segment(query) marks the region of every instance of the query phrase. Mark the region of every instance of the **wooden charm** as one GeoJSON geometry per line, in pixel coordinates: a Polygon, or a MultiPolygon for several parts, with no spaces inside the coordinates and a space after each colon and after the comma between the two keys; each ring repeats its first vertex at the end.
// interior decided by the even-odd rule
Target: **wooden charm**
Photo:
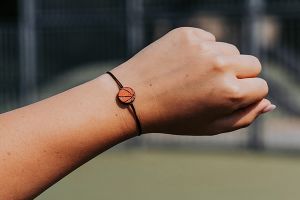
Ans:
{"type": "Polygon", "coordinates": [[[132,88],[128,87],[124,87],[120,89],[117,95],[118,99],[123,103],[128,104],[132,103],[135,99],[135,92],[132,88]]]}

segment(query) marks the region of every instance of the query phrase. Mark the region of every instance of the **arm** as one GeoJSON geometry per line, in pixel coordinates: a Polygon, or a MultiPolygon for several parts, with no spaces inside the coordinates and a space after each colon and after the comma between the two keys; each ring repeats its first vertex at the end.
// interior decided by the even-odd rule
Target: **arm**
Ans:
{"type": "Polygon", "coordinates": [[[0,115],[0,175],[1,179],[0,184],[0,199],[30,199],[71,171],[108,148],[118,143],[135,135],[135,121],[127,110],[116,106],[115,95],[118,90],[117,86],[106,76],[102,76],[94,80],[48,99],[20,109],[0,115]]]}
{"type": "MultiPolygon", "coordinates": [[[[182,28],[173,31],[149,46],[125,63],[112,70],[122,83],[135,89],[137,96],[134,103],[143,128],[144,133],[159,132],[174,134],[203,135],[212,135],[241,128],[250,124],[257,116],[274,108],[269,101],[265,99],[268,89],[265,81],[256,77],[260,71],[260,62],[252,56],[241,56],[235,46],[224,43],[217,43],[212,35],[199,29],[189,28],[182,28]]],[[[107,75],[103,75],[98,78],[60,94],[37,103],[0,115],[0,199],[32,199],[50,186],[73,170],[112,146],[137,135],[136,125],[133,117],[126,107],[117,105],[115,98],[118,91],[116,83],[107,75]]]]}

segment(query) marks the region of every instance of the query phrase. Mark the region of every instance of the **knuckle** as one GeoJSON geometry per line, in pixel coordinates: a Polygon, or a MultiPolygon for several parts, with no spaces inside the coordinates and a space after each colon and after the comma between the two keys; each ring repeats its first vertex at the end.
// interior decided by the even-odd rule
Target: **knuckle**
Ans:
{"type": "Polygon", "coordinates": [[[188,37],[190,36],[192,31],[191,30],[190,28],[186,27],[180,27],[178,28],[177,28],[172,31],[176,32],[174,33],[180,37],[185,37],[183,38],[188,37]]]}
{"type": "Polygon", "coordinates": [[[216,41],[216,36],[213,34],[209,32],[207,32],[209,36],[212,41],[216,41]]]}
{"type": "Polygon", "coordinates": [[[198,41],[199,39],[212,41],[216,41],[216,37],[211,33],[198,28],[190,27],[179,27],[174,29],[170,32],[177,34],[175,35],[179,35],[182,38],[189,39],[193,39],[194,41],[197,37],[198,41]]]}
{"type": "Polygon", "coordinates": [[[204,30],[199,28],[194,28],[192,29],[196,32],[195,33],[199,35],[199,37],[203,38],[203,39],[212,41],[216,41],[216,39],[215,35],[210,32],[204,30]]]}
{"type": "Polygon", "coordinates": [[[196,37],[193,33],[194,32],[190,29],[192,28],[186,27],[182,27],[174,29],[175,34],[179,42],[185,45],[192,45],[197,43],[195,42],[197,38],[196,37]]]}
{"type": "Polygon", "coordinates": [[[182,31],[187,31],[191,32],[195,35],[201,39],[206,40],[212,41],[216,41],[216,37],[212,33],[199,28],[191,27],[180,27],[179,29],[182,31]]]}
{"type": "Polygon", "coordinates": [[[225,57],[223,56],[218,55],[214,57],[214,65],[215,69],[219,69],[217,70],[224,69],[226,66],[226,62],[227,64],[225,57]]]}
{"type": "Polygon", "coordinates": [[[230,102],[231,103],[237,106],[237,107],[239,106],[242,101],[243,103],[244,98],[244,94],[243,96],[241,89],[236,85],[229,85],[231,86],[227,86],[227,98],[230,102]]]}
{"type": "Polygon", "coordinates": [[[202,42],[199,44],[196,45],[198,46],[199,50],[203,52],[203,51],[206,52],[204,51],[209,51],[211,49],[211,45],[207,42],[202,42]]]}
{"type": "Polygon", "coordinates": [[[202,29],[203,35],[205,35],[205,39],[206,38],[211,41],[216,41],[216,39],[215,35],[210,32],[206,31],[203,31],[202,29]]]}
{"type": "Polygon", "coordinates": [[[228,44],[232,51],[233,52],[237,54],[240,54],[240,51],[239,50],[235,45],[231,44],[228,43],[228,44]]]}
{"type": "Polygon", "coordinates": [[[189,32],[189,28],[187,27],[180,27],[173,29],[172,33],[173,32],[179,34],[186,34],[184,33],[189,32]]]}

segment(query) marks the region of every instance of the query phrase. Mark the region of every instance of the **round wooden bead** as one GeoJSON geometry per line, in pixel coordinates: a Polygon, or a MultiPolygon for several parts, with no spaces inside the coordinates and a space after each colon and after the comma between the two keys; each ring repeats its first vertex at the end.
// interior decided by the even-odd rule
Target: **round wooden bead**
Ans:
{"type": "Polygon", "coordinates": [[[124,87],[120,89],[117,96],[120,101],[121,102],[127,104],[128,104],[132,103],[135,99],[135,92],[132,88],[128,87],[124,87]]]}

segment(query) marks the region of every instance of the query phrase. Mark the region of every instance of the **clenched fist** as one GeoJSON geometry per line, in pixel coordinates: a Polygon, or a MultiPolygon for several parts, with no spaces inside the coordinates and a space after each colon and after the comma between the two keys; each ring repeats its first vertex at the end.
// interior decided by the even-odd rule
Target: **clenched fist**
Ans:
{"type": "Polygon", "coordinates": [[[134,103],[143,128],[144,133],[155,132],[174,134],[199,135],[212,135],[230,131],[248,126],[261,114],[276,108],[268,100],[264,99],[268,92],[268,87],[266,81],[257,77],[261,71],[261,64],[256,57],[248,55],[241,55],[238,49],[233,45],[217,41],[212,34],[200,29],[186,27],[173,30],[141,51],[128,61],[112,70],[123,84],[133,87],[136,92],[136,99],[134,103]]]}

